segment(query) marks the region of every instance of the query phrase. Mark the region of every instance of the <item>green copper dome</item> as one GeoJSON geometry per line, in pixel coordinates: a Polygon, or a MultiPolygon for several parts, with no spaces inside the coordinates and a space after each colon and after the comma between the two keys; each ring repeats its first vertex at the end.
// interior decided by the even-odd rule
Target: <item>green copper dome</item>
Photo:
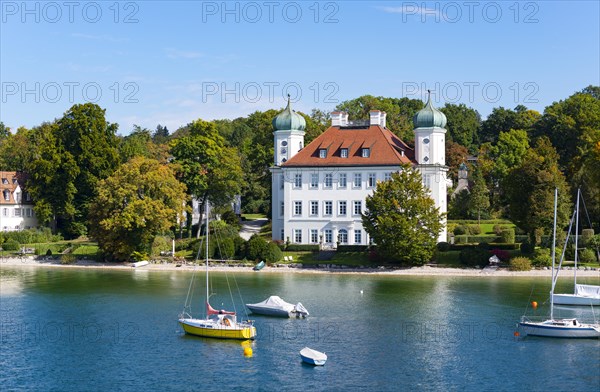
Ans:
{"type": "Polygon", "coordinates": [[[444,128],[447,122],[446,115],[432,106],[430,93],[427,102],[423,109],[416,113],[413,118],[414,128],[430,128],[435,127],[444,128]]]}
{"type": "Polygon", "coordinates": [[[273,127],[275,131],[282,130],[297,130],[304,131],[306,127],[306,122],[303,116],[302,116],[291,109],[290,99],[288,94],[288,102],[286,108],[275,117],[272,122],[273,127]]]}

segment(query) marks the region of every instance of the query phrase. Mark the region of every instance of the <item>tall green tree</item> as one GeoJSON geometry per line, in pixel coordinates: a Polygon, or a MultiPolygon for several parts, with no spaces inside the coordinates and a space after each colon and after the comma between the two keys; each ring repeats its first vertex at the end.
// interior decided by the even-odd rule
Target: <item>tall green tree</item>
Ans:
{"type": "Polygon", "coordinates": [[[188,192],[199,201],[199,211],[201,215],[204,210],[205,203],[209,201],[215,206],[222,206],[232,201],[235,195],[240,194],[243,183],[243,175],[240,158],[236,149],[225,145],[225,139],[220,136],[214,123],[197,120],[189,125],[189,135],[172,140],[171,151],[174,158],[173,162],[177,167],[178,178],[187,186],[188,192]]]}
{"type": "Polygon", "coordinates": [[[509,214],[512,221],[529,235],[531,243],[538,243],[542,233],[548,234],[552,232],[554,211],[553,207],[554,189],[558,188],[559,198],[557,220],[557,227],[564,227],[568,221],[570,213],[570,200],[569,187],[565,178],[559,169],[558,162],[558,155],[547,137],[541,137],[536,143],[535,147],[527,152],[520,165],[512,169],[504,184],[506,197],[509,204],[509,214]]]}
{"type": "Polygon", "coordinates": [[[599,163],[595,154],[596,147],[600,140],[600,100],[598,96],[599,86],[588,86],[583,91],[551,105],[546,108],[542,118],[537,124],[535,132],[537,136],[548,136],[560,156],[559,163],[573,190],[581,186],[593,222],[600,222],[600,182],[596,181],[599,163]]]}
{"type": "Polygon", "coordinates": [[[76,190],[74,204],[76,209],[74,219],[59,222],[59,229],[68,237],[75,237],[85,234],[89,204],[96,194],[98,181],[111,175],[118,166],[120,162],[118,150],[118,139],[115,133],[119,125],[110,123],[105,118],[105,110],[91,103],[73,105],[57,123],[57,138],[66,152],[71,155],[79,170],[74,182],[76,190]]]}
{"type": "Polygon", "coordinates": [[[58,138],[58,127],[57,122],[45,123],[31,130],[29,138],[31,157],[24,170],[28,173],[27,188],[35,203],[34,209],[39,222],[50,226],[55,230],[60,222],[71,222],[75,220],[77,209],[75,202],[75,196],[77,192],[75,182],[80,170],[72,155],[65,148],[58,138]]]}
{"type": "Polygon", "coordinates": [[[10,128],[5,126],[5,125],[1,120],[0,123],[0,142],[5,139],[11,134],[10,129],[10,128]]]}
{"type": "Polygon", "coordinates": [[[514,110],[503,108],[505,107],[494,108],[492,112],[482,124],[480,130],[479,141],[483,143],[488,142],[495,144],[501,132],[507,132],[513,129],[521,129],[529,132],[540,118],[540,114],[534,110],[530,110],[522,105],[518,105],[514,110]]]}
{"type": "Polygon", "coordinates": [[[173,169],[157,161],[141,157],[134,157],[107,178],[99,182],[97,195],[90,204],[90,233],[98,242],[100,248],[109,259],[121,261],[128,260],[133,252],[149,253],[155,236],[169,230],[181,219],[186,199],[185,186],[176,179],[173,169]]]}
{"type": "Polygon", "coordinates": [[[389,261],[407,264],[421,265],[431,260],[436,246],[438,236],[442,229],[442,222],[444,216],[435,205],[422,184],[422,178],[420,173],[411,167],[407,166],[398,173],[393,173],[391,180],[379,183],[374,193],[366,198],[366,210],[362,218],[363,226],[367,232],[376,243],[378,252],[389,261]]]}
{"type": "Polygon", "coordinates": [[[8,132],[5,138],[0,137],[0,166],[1,170],[12,171],[25,171],[27,166],[31,159],[31,154],[32,146],[30,138],[32,132],[28,129],[24,127],[20,127],[15,134],[8,132]]]}
{"type": "Polygon", "coordinates": [[[472,184],[469,197],[468,204],[469,215],[477,218],[479,225],[482,213],[482,212],[487,215],[486,213],[490,208],[489,192],[484,178],[479,167],[475,167],[471,172],[472,184]]]}
{"type": "Polygon", "coordinates": [[[481,116],[477,111],[462,104],[451,104],[447,103],[445,106],[439,109],[447,116],[447,125],[446,127],[448,131],[447,141],[453,141],[465,147],[469,150],[475,152],[477,145],[477,138],[479,133],[479,129],[481,125],[481,116]]]}

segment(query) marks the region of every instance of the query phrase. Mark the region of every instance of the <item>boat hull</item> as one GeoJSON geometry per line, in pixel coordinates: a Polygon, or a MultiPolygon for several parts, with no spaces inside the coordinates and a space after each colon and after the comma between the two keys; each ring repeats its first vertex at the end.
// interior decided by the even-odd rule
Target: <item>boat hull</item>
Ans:
{"type": "Polygon", "coordinates": [[[316,366],[322,366],[326,363],[327,359],[327,354],[313,350],[307,347],[306,347],[300,351],[300,355],[303,361],[303,362],[316,366]]]}
{"type": "Polygon", "coordinates": [[[600,338],[600,326],[593,326],[589,324],[567,325],[570,323],[564,322],[554,322],[549,320],[544,322],[521,321],[519,324],[520,329],[528,336],[550,337],[557,338],[600,338]]]}
{"type": "Polygon", "coordinates": [[[268,308],[257,306],[246,304],[247,308],[253,313],[268,316],[278,317],[282,317],[286,318],[290,317],[292,312],[289,312],[283,309],[278,309],[268,308]]]}
{"type": "Polygon", "coordinates": [[[573,294],[553,294],[553,300],[555,305],[583,306],[600,306],[600,298],[580,296],[573,294]]]}
{"type": "Polygon", "coordinates": [[[187,319],[180,319],[179,322],[185,333],[192,335],[204,337],[224,339],[241,339],[239,340],[255,339],[256,335],[256,330],[254,326],[245,324],[229,326],[219,325],[209,320],[187,319]]]}

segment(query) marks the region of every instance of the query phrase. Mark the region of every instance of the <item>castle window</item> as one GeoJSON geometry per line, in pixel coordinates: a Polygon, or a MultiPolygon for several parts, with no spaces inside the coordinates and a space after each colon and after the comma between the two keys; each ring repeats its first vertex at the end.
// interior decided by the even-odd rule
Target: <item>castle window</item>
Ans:
{"type": "Polygon", "coordinates": [[[302,243],[302,230],[300,229],[294,229],[294,242],[300,244],[298,243],[302,243]]]}
{"type": "Polygon", "coordinates": [[[343,158],[348,158],[348,148],[342,148],[340,151],[340,156],[343,158]]]}
{"type": "Polygon", "coordinates": [[[365,158],[369,158],[370,156],[370,148],[362,148],[362,157],[365,158]]]}
{"type": "Polygon", "coordinates": [[[368,180],[368,187],[372,188],[376,186],[376,173],[369,173],[368,180]]]}
{"type": "Polygon", "coordinates": [[[340,229],[338,235],[338,241],[342,244],[347,244],[348,242],[348,233],[346,229],[340,229]]]}
{"type": "Polygon", "coordinates": [[[362,201],[354,201],[353,204],[354,202],[353,214],[356,215],[361,215],[362,211],[362,201]]]}
{"type": "Polygon", "coordinates": [[[318,243],[318,230],[316,229],[311,229],[310,232],[310,239],[311,243],[315,244],[318,243]]]}
{"type": "Polygon", "coordinates": [[[297,216],[301,216],[302,214],[302,201],[294,201],[294,215],[297,216]]]}
{"type": "Polygon", "coordinates": [[[333,233],[331,229],[325,229],[324,232],[324,238],[325,236],[324,242],[327,243],[332,243],[333,241],[333,233]]]}
{"type": "Polygon", "coordinates": [[[362,230],[355,230],[354,235],[354,243],[357,244],[361,244],[362,242],[362,230]]]}
{"type": "Polygon", "coordinates": [[[327,156],[327,150],[325,149],[319,149],[319,157],[322,158],[326,158],[327,156]]]}
{"type": "Polygon", "coordinates": [[[347,202],[345,201],[339,201],[338,204],[338,216],[346,216],[347,212],[347,202]]]}
{"type": "Polygon", "coordinates": [[[324,185],[325,188],[332,188],[333,178],[333,174],[331,173],[327,173],[329,174],[325,174],[325,178],[324,185]]]}
{"type": "Polygon", "coordinates": [[[360,173],[354,173],[354,178],[353,187],[356,188],[361,188],[362,186],[362,174],[360,173]]]}
{"type": "Polygon", "coordinates": [[[343,189],[345,189],[347,186],[347,174],[345,173],[341,173],[339,174],[338,183],[338,188],[343,189]]]}
{"type": "Polygon", "coordinates": [[[324,215],[327,216],[331,216],[332,214],[333,201],[324,201],[324,215]]]}
{"type": "Polygon", "coordinates": [[[294,179],[294,188],[301,188],[302,186],[302,174],[295,174],[294,179]]]}
{"type": "Polygon", "coordinates": [[[388,181],[392,179],[391,178],[392,173],[390,172],[388,172],[384,174],[384,181],[388,181]]]}
{"type": "Polygon", "coordinates": [[[319,202],[317,201],[311,201],[310,204],[310,212],[311,216],[317,216],[319,212],[319,202]]]}
{"type": "Polygon", "coordinates": [[[311,177],[310,188],[318,188],[318,185],[319,177],[318,173],[311,173],[311,177]]]}

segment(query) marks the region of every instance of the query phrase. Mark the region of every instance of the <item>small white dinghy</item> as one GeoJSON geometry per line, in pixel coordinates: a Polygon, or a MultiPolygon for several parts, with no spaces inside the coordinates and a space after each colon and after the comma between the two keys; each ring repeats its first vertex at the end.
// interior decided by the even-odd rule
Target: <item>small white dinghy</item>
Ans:
{"type": "Polygon", "coordinates": [[[300,351],[300,355],[303,361],[309,364],[317,366],[323,366],[327,360],[327,354],[305,347],[300,351]]]}

